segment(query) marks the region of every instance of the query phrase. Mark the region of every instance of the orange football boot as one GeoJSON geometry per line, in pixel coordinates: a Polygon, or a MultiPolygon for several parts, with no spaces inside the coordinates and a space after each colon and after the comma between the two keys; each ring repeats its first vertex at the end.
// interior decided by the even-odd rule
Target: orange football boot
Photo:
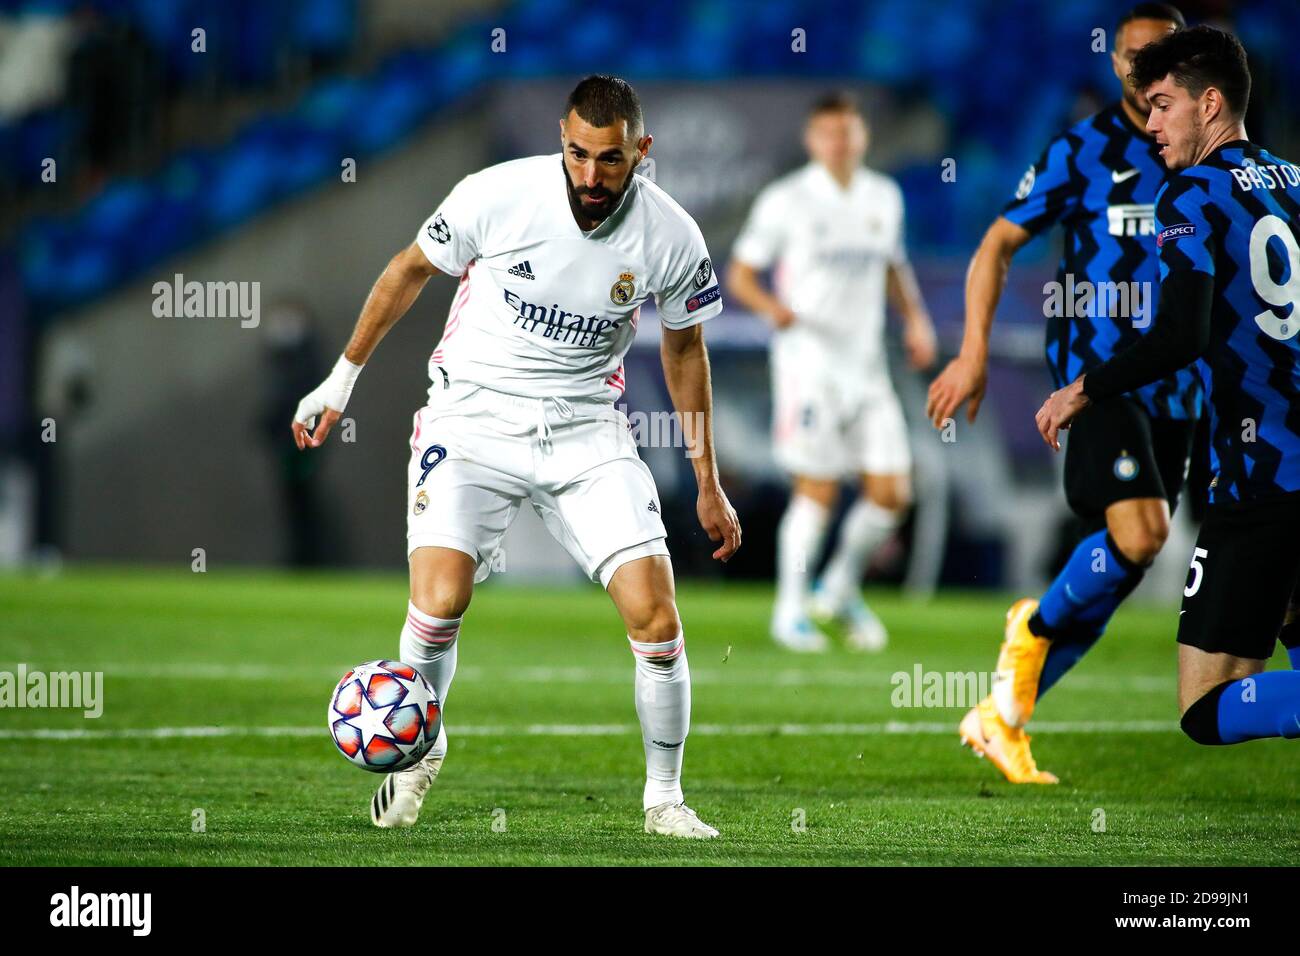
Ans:
{"type": "Polygon", "coordinates": [[[1038,601],[1031,599],[1020,599],[1007,611],[1004,635],[992,684],[992,695],[1000,715],[1011,728],[1023,728],[1032,716],[1037,697],[1039,681],[1050,643],[1048,639],[1036,636],[1029,630],[1028,622],[1038,607],[1038,601]]]}
{"type": "Polygon", "coordinates": [[[1030,737],[1022,729],[1009,726],[1001,717],[991,695],[968,712],[959,725],[959,732],[962,744],[971,748],[977,757],[987,757],[1011,783],[1058,784],[1058,778],[1049,772],[1038,770],[1030,749],[1030,737]]]}

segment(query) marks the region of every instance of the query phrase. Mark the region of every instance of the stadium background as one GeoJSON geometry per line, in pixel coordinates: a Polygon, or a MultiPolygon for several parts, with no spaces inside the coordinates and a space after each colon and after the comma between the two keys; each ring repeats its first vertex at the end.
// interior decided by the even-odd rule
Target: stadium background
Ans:
{"type": "MultiPolygon", "coordinates": [[[[411,413],[423,401],[425,364],[451,301],[453,282],[437,278],[376,354],[347,410],[355,438],[298,456],[286,428],[293,406],[333,361],[375,276],[461,175],[503,158],[556,148],[555,114],[570,83],[596,69],[625,74],[644,96],[658,180],[699,219],[720,269],[758,185],[802,161],[797,133],[805,104],[831,85],[858,91],[876,131],[868,162],[898,177],[908,199],[910,250],[946,350],[958,342],[963,270],[979,235],[1053,132],[1115,96],[1108,58],[1091,47],[1127,5],[1117,2],[687,2],[248,0],[0,1],[0,687],[19,670],[104,677],[99,718],[74,707],[0,705],[0,865],[292,865],[501,864],[1294,865],[1300,845],[1293,741],[1200,749],[1178,731],[1172,630],[1190,544],[1184,524],[1143,586],[1151,606],[1125,603],[1104,639],[1034,714],[1034,754],[1060,787],[1013,787],[959,748],[955,727],[991,667],[1011,589],[1032,592],[1068,531],[1055,469],[1030,420],[1049,383],[1042,359],[1042,284],[1055,274],[1055,244],[1041,240],[1018,256],[995,331],[996,366],[980,423],[946,446],[918,415],[927,381],[893,362],[918,458],[920,509],[877,568],[868,598],[892,632],[884,653],[791,656],[768,639],[773,529],[787,492],[770,459],[764,323],[732,306],[706,328],[715,367],[719,453],[746,531],[744,549],[724,568],[706,558],[680,448],[647,448],[669,522],[695,690],[685,780],[690,802],[724,837],[701,846],[647,837],[638,816],[642,740],[631,706],[633,671],[616,612],[596,587],[553,587],[575,572],[524,510],[490,594],[474,599],[448,713],[452,756],[416,829],[375,831],[367,809],[376,780],[341,763],[321,721],[329,687],[355,662],[394,653],[405,604],[403,485],[411,413]],[[258,282],[261,319],[154,317],[154,283],[258,282]],[[943,700],[898,696],[900,676],[913,688],[943,678],[943,700]],[[805,30],[806,52],[793,53],[791,30],[805,30]]],[[[1285,90],[1296,88],[1293,4],[1184,2],[1188,19],[1230,23],[1250,50],[1256,82],[1248,129],[1286,157],[1299,153],[1285,90]]],[[[629,372],[632,410],[666,408],[648,315],[629,372]]],[[[1058,892],[1072,928],[1098,916],[1058,892]]]]}
{"type": "MultiPolygon", "coordinates": [[[[317,382],[342,347],[371,281],[460,177],[498,160],[557,149],[555,121],[565,92],[581,74],[603,70],[627,77],[643,96],[657,180],[700,221],[719,271],[757,189],[802,160],[799,132],[806,103],[829,87],[859,92],[873,129],[868,164],[898,178],[907,198],[909,247],[947,356],[961,335],[961,285],[968,256],[1027,166],[1054,132],[1116,97],[1108,56],[1094,51],[1094,29],[1110,34],[1127,2],[1061,3],[1008,0],[796,4],[787,0],[665,2],[312,0],[203,2],[199,0],[0,1],[0,564],[114,561],[185,566],[200,547],[211,566],[287,564],[393,568],[403,565],[404,483],[410,415],[423,401],[426,356],[440,333],[454,283],[436,279],[374,357],[347,411],[355,437],[301,457],[286,427],[296,400],[317,382]],[[179,274],[187,281],[259,283],[261,319],[155,317],[153,285],[179,274]]],[[[1031,416],[1049,385],[1042,359],[1042,283],[1053,275],[1057,245],[1040,239],[1018,257],[996,326],[990,395],[978,424],[946,446],[920,416],[928,379],[893,363],[914,438],[919,505],[913,520],[871,573],[923,595],[942,585],[1028,589],[1043,581],[1070,532],[1053,458],[1035,435],[1031,416]]],[[[787,490],[770,457],[765,323],[733,305],[706,330],[714,362],[719,458],[747,535],[744,550],[727,568],[716,566],[695,523],[691,474],[680,448],[643,449],[659,483],[680,575],[770,578],[775,527],[787,490]]],[[[1256,75],[1249,130],[1284,155],[1297,154],[1297,129],[1282,92],[1300,81],[1300,64],[1286,52],[1296,10],[1289,4],[1191,0],[1180,5],[1190,20],[1230,25],[1244,40],[1256,75]]],[[[578,575],[527,509],[506,545],[503,583],[578,575]]],[[[669,408],[657,366],[656,323],[645,321],[629,362],[629,409],[669,408]]],[[[1190,533],[1186,517],[1142,592],[1169,597],[1183,576],[1190,533]]]]}

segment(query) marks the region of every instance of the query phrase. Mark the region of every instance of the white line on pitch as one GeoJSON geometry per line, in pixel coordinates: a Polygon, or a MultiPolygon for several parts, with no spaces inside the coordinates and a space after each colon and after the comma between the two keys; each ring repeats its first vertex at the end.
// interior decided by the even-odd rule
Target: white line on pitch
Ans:
{"type": "MultiPolygon", "coordinates": [[[[133,679],[216,680],[318,680],[327,685],[337,680],[345,669],[296,665],[257,664],[185,663],[130,664],[107,662],[89,662],[76,667],[28,664],[28,669],[49,671],[63,669],[102,671],[107,677],[133,679]]],[[[701,685],[890,688],[895,673],[912,674],[911,664],[901,671],[849,667],[769,670],[765,668],[698,667],[692,664],[692,681],[701,685]]],[[[625,668],[530,666],[501,667],[468,665],[458,668],[457,676],[461,683],[557,683],[631,685],[634,679],[631,663],[625,668]]],[[[1176,686],[1175,675],[1137,674],[1107,675],[1071,674],[1067,686],[1081,690],[1109,692],[1150,691],[1163,692],[1176,686]]],[[[0,669],[16,669],[17,663],[0,662],[0,669]]]]}
{"type": "MultiPolygon", "coordinates": [[[[325,727],[303,726],[265,727],[233,726],[173,727],[98,729],[59,728],[0,729],[0,740],[92,740],[238,737],[327,737],[325,727]]],[[[863,736],[896,735],[956,735],[954,721],[889,721],[876,723],[697,724],[692,726],[691,734],[699,736],[863,736]]],[[[615,736],[637,734],[641,731],[635,724],[570,724],[474,725],[453,725],[451,735],[495,737],[538,736],[615,736]]],[[[1180,726],[1174,721],[1138,720],[1134,721],[1068,721],[1035,723],[1035,732],[1087,734],[1175,732],[1180,726]]]]}

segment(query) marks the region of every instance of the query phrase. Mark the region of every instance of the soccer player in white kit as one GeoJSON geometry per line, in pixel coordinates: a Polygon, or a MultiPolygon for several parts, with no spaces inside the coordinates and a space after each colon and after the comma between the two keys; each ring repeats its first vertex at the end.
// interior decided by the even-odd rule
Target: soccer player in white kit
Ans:
{"type": "Polygon", "coordinates": [[[903,195],[894,180],[860,165],[869,140],[865,120],[851,96],[835,92],[817,101],[809,113],[803,140],[811,161],[761,191],[734,247],[727,277],[728,293],[775,325],[771,362],[774,403],[774,443],[777,462],[793,476],[793,495],[778,529],[777,596],[770,630],[777,643],[796,651],[825,651],[828,642],[811,617],[845,624],[850,647],[878,651],[886,644],[886,629],[861,599],[860,581],[872,553],[891,536],[909,508],[911,458],[905,423],[889,375],[882,341],[886,295],[904,318],[903,341],[912,366],[926,369],[935,358],[935,334],[905,252],[903,195]],[[842,479],[860,475],[861,493],[845,517],[837,547],[816,587],[810,586],[809,573],[824,544],[842,479]],[[758,272],[773,267],[773,290],[764,289],[758,272]]]}
{"type": "MultiPolygon", "coordinates": [[[[740,547],[741,527],[719,483],[713,445],[709,365],[700,323],[721,311],[721,298],[702,235],[692,218],[658,186],[633,173],[651,146],[634,89],[618,78],[586,77],[571,93],[560,123],[562,154],[533,157],[495,165],[462,180],[375,282],[351,339],[331,376],[299,405],[292,428],[299,448],[319,447],[342,412],[357,376],[384,334],[406,312],[429,277],[440,272],[461,279],[443,334],[429,361],[429,403],[415,414],[406,500],[410,595],[399,658],[422,672],[444,704],[456,665],[459,630],[475,583],[486,579],[504,534],[526,499],[586,574],[606,588],[624,621],[635,664],[635,698],[647,764],[643,803],[646,832],[693,838],[717,836],[684,802],[680,779],[691,704],[690,680],[659,500],[651,474],[638,456],[627,418],[613,404],[624,391],[623,359],[635,334],[642,304],[653,295],[662,327],[661,362],[697,476],[697,516],[725,562],[740,547]]],[[[379,827],[412,826],[447,753],[446,727],[433,748],[415,768],[387,776],[371,803],[372,822],[379,827]]]]}

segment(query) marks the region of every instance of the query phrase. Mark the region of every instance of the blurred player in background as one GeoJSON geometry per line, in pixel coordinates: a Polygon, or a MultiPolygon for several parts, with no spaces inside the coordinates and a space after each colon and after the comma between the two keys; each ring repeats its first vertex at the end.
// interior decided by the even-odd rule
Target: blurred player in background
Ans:
{"type": "MultiPolygon", "coordinates": [[[[351,340],[330,377],[300,403],[292,428],[298,448],[319,447],[342,412],[363,364],[434,274],[461,277],[442,338],[429,360],[429,403],[414,416],[407,508],[410,596],[399,659],[421,671],[444,704],[456,667],[458,635],[475,583],[486,579],[522,502],[527,500],[585,573],[605,587],[623,619],[635,664],[635,699],[646,754],[645,832],[693,839],[718,836],[683,801],[680,778],[691,707],[691,685],[657,489],[614,402],[624,391],[623,360],[635,334],[641,304],[653,295],[663,327],[661,353],[666,383],[683,428],[699,488],[697,512],[702,527],[720,545],[713,557],[726,561],[740,545],[740,524],[719,483],[711,431],[711,384],[701,325],[723,307],[702,236],[693,219],[657,185],[633,174],[650,147],[638,98],[626,81],[591,75],[572,91],[560,122],[562,153],[501,163],[463,179],[421,228],[414,243],[391,260],[365,303],[351,340]]],[[[372,821],[379,827],[412,826],[446,756],[446,723],[431,752],[411,770],[389,774],[371,802],[372,821]]]]}
{"type": "MultiPolygon", "coordinates": [[[[966,285],[966,327],[960,353],[930,386],[927,415],[938,428],[968,401],[968,421],[974,421],[985,391],[989,333],[1012,256],[1034,236],[1059,222],[1066,232],[1058,283],[1073,304],[1077,289],[1092,290],[1092,310],[1063,309],[1047,323],[1047,362],[1059,388],[1139,339],[1151,321],[1150,312],[1134,308],[1135,302],[1150,310],[1158,279],[1152,203],[1167,173],[1155,140],[1143,130],[1151,105],[1127,80],[1132,56],[1146,44],[1186,25],[1179,11],[1165,3],[1142,3],[1130,10],[1115,29],[1112,65],[1122,89],[1121,101],[1078,123],[1051,142],[985,236],[972,259],[966,285]],[[1101,289],[1125,290],[1125,296],[1102,294],[1101,289]]],[[[1017,783],[1056,783],[1058,778],[1037,768],[1024,730],[1038,700],[1099,639],[1116,608],[1135,587],[1164,544],[1186,473],[1202,396],[1196,371],[1182,368],[1097,410],[1073,430],[1065,461],[1065,493],[1071,509],[1085,522],[1087,532],[1041,600],[1020,599],[1008,612],[992,695],[967,714],[960,727],[962,741],[1017,783]]]]}
{"type": "Polygon", "coordinates": [[[1081,426],[1127,393],[1201,359],[1209,389],[1212,433],[1211,502],[1194,550],[1179,618],[1179,705],[1184,732],[1198,744],[1217,745],[1271,737],[1300,738],[1300,623],[1295,595],[1300,569],[1300,344],[1300,167],[1247,140],[1244,121],[1252,83],[1244,49],[1236,38],[1206,26],[1168,36],[1138,53],[1133,62],[1134,84],[1153,104],[1146,130],[1153,134],[1171,174],[1156,203],[1161,284],[1159,310],[1150,332],[1135,344],[1052,395],[1036,416],[1044,440],[1059,450],[1058,429],[1081,426]],[[1286,648],[1292,670],[1264,672],[1278,639],[1286,648]]]}
{"type": "Polygon", "coordinates": [[[903,316],[903,342],[913,367],[928,368],[935,357],[935,335],[904,248],[904,202],[895,181],[860,165],[868,144],[867,124],[853,98],[838,92],[815,102],[808,117],[803,142],[812,161],[763,189],[735,245],[727,289],[743,304],[775,325],[771,361],[775,452],[779,464],[793,475],[793,494],[778,531],[778,588],[770,632],[778,643],[794,651],[823,651],[829,642],[810,617],[845,624],[851,648],[880,651],[887,641],[886,629],[861,598],[860,581],[871,555],[894,533],[909,508],[911,459],[905,422],[889,376],[883,338],[886,296],[903,316]],[[824,544],[843,478],[858,477],[862,491],[845,518],[836,548],[817,587],[810,589],[809,574],[824,544]],[[774,266],[771,292],[761,284],[758,273],[774,266]]]}

